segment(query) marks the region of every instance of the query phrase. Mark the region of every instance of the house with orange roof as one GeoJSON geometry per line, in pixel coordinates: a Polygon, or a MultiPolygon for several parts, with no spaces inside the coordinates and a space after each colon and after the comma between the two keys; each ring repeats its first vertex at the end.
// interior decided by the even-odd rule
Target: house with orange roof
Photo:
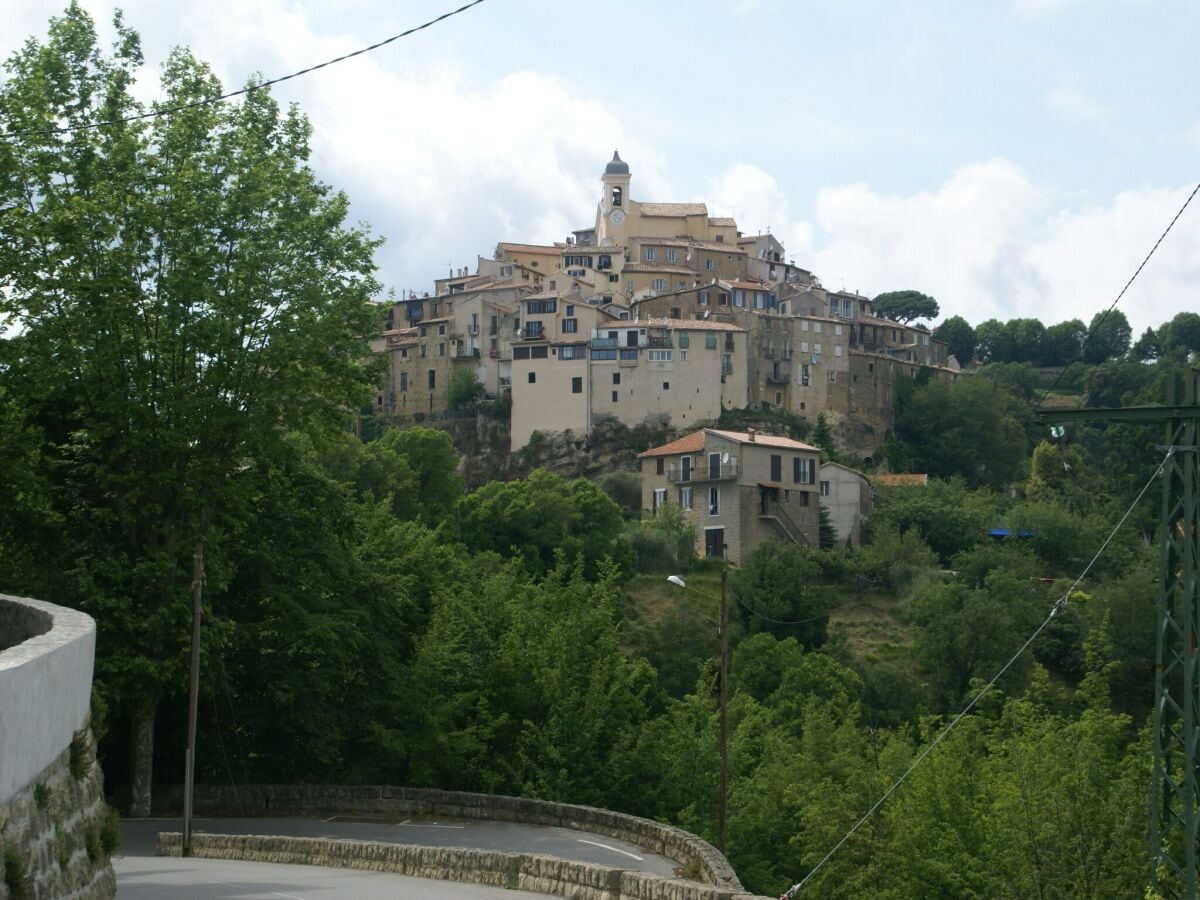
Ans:
{"type": "Polygon", "coordinates": [[[763,541],[787,541],[803,547],[819,545],[819,504],[817,481],[820,458],[819,449],[790,438],[761,434],[752,429],[745,432],[706,428],[640,454],[643,514],[655,517],[669,502],[680,506],[685,520],[696,528],[696,552],[707,558],[723,558],[738,564],[763,541]]]}

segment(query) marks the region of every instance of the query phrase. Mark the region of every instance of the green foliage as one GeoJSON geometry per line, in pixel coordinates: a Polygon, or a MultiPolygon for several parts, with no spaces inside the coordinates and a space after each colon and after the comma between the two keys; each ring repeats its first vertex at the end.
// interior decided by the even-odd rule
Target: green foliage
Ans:
{"type": "Polygon", "coordinates": [[[49,791],[43,783],[39,782],[34,787],[34,796],[35,804],[40,811],[46,811],[49,804],[49,791]]]}
{"type": "Polygon", "coordinates": [[[116,810],[110,808],[100,827],[99,837],[101,849],[106,856],[111,856],[121,847],[120,815],[116,810]]]}
{"type": "Polygon", "coordinates": [[[1129,350],[1132,336],[1131,328],[1124,313],[1119,308],[1097,313],[1093,318],[1089,326],[1086,340],[1083,345],[1083,360],[1090,364],[1097,364],[1122,356],[1129,350]]]}
{"type": "Polygon", "coordinates": [[[975,331],[965,319],[960,316],[956,315],[947,318],[934,329],[934,337],[946,343],[950,352],[964,368],[970,366],[974,358],[977,340],[975,331]]]}
{"type": "Polygon", "coordinates": [[[27,878],[24,861],[15,847],[5,847],[4,852],[4,881],[10,900],[26,900],[32,896],[31,887],[27,878]]]}
{"type": "Polygon", "coordinates": [[[470,368],[460,366],[453,369],[449,375],[447,390],[447,399],[448,407],[453,410],[459,410],[468,408],[484,394],[484,388],[470,368]]]}
{"type": "Polygon", "coordinates": [[[66,834],[63,829],[60,823],[55,823],[55,844],[56,860],[61,872],[66,872],[69,866],[71,853],[66,834]]]}
{"type": "Polygon", "coordinates": [[[980,368],[978,374],[1008,388],[1021,399],[1028,401],[1033,399],[1038,385],[1038,377],[1036,372],[1029,363],[990,363],[980,368]]]}
{"type": "Polygon", "coordinates": [[[871,519],[872,528],[889,523],[901,532],[914,529],[945,565],[953,556],[977,545],[983,540],[995,507],[995,499],[985,492],[970,493],[962,479],[947,480],[933,479],[927,486],[900,486],[880,489],[877,509],[871,519]]]}
{"type": "Polygon", "coordinates": [[[85,836],[84,843],[89,863],[96,865],[102,859],[104,851],[101,842],[99,829],[89,826],[85,830],[85,836]]]}
{"type": "Polygon", "coordinates": [[[789,543],[763,542],[756,547],[730,576],[730,590],[733,594],[732,611],[750,633],[767,632],[780,637],[794,637],[806,648],[819,647],[827,638],[828,613],[825,592],[819,585],[820,568],[810,555],[789,543]]]}
{"type": "Polygon", "coordinates": [[[530,573],[541,574],[554,566],[556,554],[560,552],[570,559],[582,557],[590,574],[598,572],[600,562],[606,558],[615,559],[627,566],[633,563],[619,541],[623,525],[621,510],[609,496],[585,479],[567,480],[542,470],[537,470],[524,480],[504,483],[492,482],[464,497],[457,503],[457,515],[463,541],[473,551],[489,551],[519,557],[530,573]]]}
{"type": "Polygon", "coordinates": [[[915,290],[905,290],[882,293],[872,300],[872,310],[875,315],[906,323],[916,319],[934,319],[940,314],[939,305],[934,298],[915,290]]]}
{"type": "Polygon", "coordinates": [[[88,773],[91,762],[90,757],[89,736],[86,730],[74,733],[69,748],[69,768],[73,778],[78,781],[83,779],[88,773]]]}
{"type": "MultiPolygon", "coordinates": [[[[895,430],[909,471],[923,471],[943,479],[961,475],[972,488],[983,485],[1000,488],[1023,477],[1027,464],[1033,421],[1028,407],[1006,390],[984,378],[961,378],[952,384],[936,378],[916,389],[898,405],[895,430]]],[[[889,449],[889,459],[896,453],[889,449]]]]}
{"type": "Polygon", "coordinates": [[[728,430],[745,431],[749,428],[754,428],[765,434],[778,434],[802,441],[806,439],[810,429],[808,421],[804,418],[784,409],[772,406],[764,402],[758,407],[738,408],[734,409],[726,408],[722,410],[717,423],[717,427],[728,430]]]}
{"type": "Polygon", "coordinates": [[[831,514],[828,509],[824,504],[820,504],[818,512],[819,514],[819,531],[818,535],[819,543],[819,547],[823,550],[833,549],[837,542],[837,533],[833,523],[831,514]]]}
{"type": "Polygon", "coordinates": [[[938,567],[939,563],[937,556],[929,547],[916,528],[902,530],[888,521],[872,527],[869,542],[860,549],[859,560],[864,574],[873,581],[900,595],[904,595],[917,579],[925,573],[938,567]]]}
{"type": "Polygon", "coordinates": [[[640,519],[642,499],[641,492],[641,480],[637,473],[625,471],[614,471],[603,474],[594,483],[617,504],[626,520],[633,521],[640,519]]]}

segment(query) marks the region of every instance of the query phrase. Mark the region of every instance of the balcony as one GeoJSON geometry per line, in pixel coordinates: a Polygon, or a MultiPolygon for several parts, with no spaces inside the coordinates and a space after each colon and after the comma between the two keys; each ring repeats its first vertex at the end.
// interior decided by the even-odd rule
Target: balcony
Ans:
{"type": "Polygon", "coordinates": [[[646,346],[651,348],[668,349],[674,347],[670,335],[648,335],[646,346]]]}
{"type": "Polygon", "coordinates": [[[713,481],[735,479],[738,474],[738,462],[736,458],[730,458],[729,462],[722,462],[717,465],[703,460],[699,465],[693,466],[685,473],[682,466],[672,463],[667,466],[667,480],[671,483],[684,483],[713,481]]]}
{"type": "Polygon", "coordinates": [[[789,382],[789,375],[785,372],[769,372],[766,377],[767,384],[782,385],[787,385],[789,382]]]}
{"type": "Polygon", "coordinates": [[[520,340],[541,340],[545,338],[544,325],[540,322],[534,323],[527,323],[519,333],[520,340]]]}
{"type": "Polygon", "coordinates": [[[591,349],[617,349],[618,343],[616,338],[592,338],[590,342],[591,349]]]}
{"type": "Polygon", "coordinates": [[[456,357],[459,358],[477,358],[480,356],[480,352],[479,348],[465,347],[461,347],[457,350],[456,357]]]}

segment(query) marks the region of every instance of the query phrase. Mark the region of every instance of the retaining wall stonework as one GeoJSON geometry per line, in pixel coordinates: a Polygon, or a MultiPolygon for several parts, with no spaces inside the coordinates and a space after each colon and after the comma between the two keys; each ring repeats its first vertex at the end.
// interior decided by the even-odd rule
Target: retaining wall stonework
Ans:
{"type": "Polygon", "coordinates": [[[39,601],[0,595],[0,870],[0,900],[59,898],[109,898],[115,896],[115,876],[101,837],[108,810],[103,797],[102,778],[88,721],[95,636],[94,620],[79,612],[39,601]]]}
{"type": "MultiPolygon", "coordinates": [[[[684,870],[697,872],[696,880],[737,894],[744,890],[729,862],[715,847],[692,833],[659,822],[599,808],[525,798],[392,786],[264,785],[244,787],[196,785],[193,808],[197,815],[250,817],[359,815],[404,817],[412,815],[494,820],[572,828],[625,840],[678,863],[684,870]]],[[[152,791],[158,815],[178,814],[182,807],[182,792],[179,786],[158,786],[152,791]]]]}
{"type": "MultiPolygon", "coordinates": [[[[196,857],[313,865],[387,872],[407,876],[472,883],[551,894],[576,900],[765,900],[740,891],[599,865],[569,861],[543,855],[314,838],[202,834],[192,834],[192,855],[196,857]]],[[[158,834],[157,851],[159,856],[180,856],[183,836],[177,832],[158,834]]]]}

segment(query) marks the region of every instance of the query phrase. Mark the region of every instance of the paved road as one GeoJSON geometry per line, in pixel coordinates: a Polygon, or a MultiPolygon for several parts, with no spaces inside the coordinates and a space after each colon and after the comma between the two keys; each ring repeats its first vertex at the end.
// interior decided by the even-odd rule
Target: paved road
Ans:
{"type": "Polygon", "coordinates": [[[384,873],[312,866],[250,862],[229,860],[163,858],[128,855],[114,859],[118,882],[118,896],[124,900],[160,900],[164,897],[182,900],[326,900],[351,897],[357,900],[545,900],[547,895],[453,882],[406,877],[384,873]]]}

